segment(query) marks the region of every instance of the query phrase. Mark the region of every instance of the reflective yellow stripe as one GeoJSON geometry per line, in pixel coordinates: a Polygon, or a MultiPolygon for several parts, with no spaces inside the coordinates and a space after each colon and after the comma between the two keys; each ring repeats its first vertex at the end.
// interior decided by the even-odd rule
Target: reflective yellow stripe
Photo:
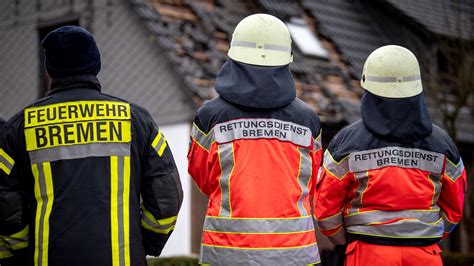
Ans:
{"type": "Polygon", "coordinates": [[[26,247],[28,246],[28,242],[29,226],[27,225],[24,229],[16,233],[9,236],[0,236],[0,247],[3,242],[7,247],[9,248],[7,249],[16,250],[21,249],[26,247]]]}
{"type": "Polygon", "coordinates": [[[0,163],[0,169],[2,170],[8,175],[10,174],[11,170],[5,165],[1,162],[0,163]]]}
{"type": "Polygon", "coordinates": [[[161,234],[167,234],[175,228],[175,225],[177,220],[177,216],[174,216],[166,218],[160,219],[156,219],[152,214],[152,213],[147,210],[142,203],[142,214],[143,216],[141,221],[141,225],[146,229],[153,232],[161,234]]]}
{"type": "Polygon", "coordinates": [[[37,203],[35,229],[35,244],[34,261],[35,265],[44,266],[48,265],[49,234],[49,219],[52,209],[54,198],[54,192],[50,162],[44,162],[41,164],[32,164],[32,171],[35,178],[34,192],[37,203]]]}
{"type": "Polygon", "coordinates": [[[111,159],[111,200],[110,198],[111,206],[111,235],[112,257],[112,265],[119,265],[119,243],[118,236],[119,238],[118,227],[118,211],[117,213],[118,207],[118,156],[111,156],[110,161],[111,159]]]}
{"type": "Polygon", "coordinates": [[[144,215],[148,217],[149,219],[158,225],[164,226],[167,225],[175,223],[177,220],[177,216],[174,216],[162,219],[156,219],[142,204],[142,210],[144,215]]]}
{"type": "Polygon", "coordinates": [[[44,223],[43,252],[43,258],[44,264],[42,265],[48,265],[48,260],[49,238],[49,220],[52,209],[53,202],[54,200],[54,196],[52,176],[51,167],[49,162],[48,162],[43,163],[43,164],[45,176],[47,196],[48,198],[44,223]]]}
{"type": "Polygon", "coordinates": [[[39,181],[39,172],[36,164],[32,164],[32,172],[34,176],[35,181],[34,184],[34,190],[35,198],[37,202],[36,212],[35,219],[35,242],[34,261],[34,265],[38,265],[39,263],[39,241],[40,243],[39,237],[40,225],[41,213],[43,202],[42,198],[41,197],[39,181]]]}
{"type": "Polygon", "coordinates": [[[129,211],[130,205],[129,201],[130,195],[130,156],[125,156],[124,159],[124,172],[123,170],[124,176],[123,178],[124,182],[124,187],[123,192],[124,190],[123,201],[123,206],[124,236],[124,253],[125,265],[130,265],[130,244],[129,239],[130,234],[129,215],[129,211]]]}
{"type": "Polygon", "coordinates": [[[156,136],[151,145],[157,152],[157,153],[160,157],[162,156],[164,151],[167,146],[167,143],[165,138],[161,131],[162,130],[159,130],[156,136]]]}
{"type": "Polygon", "coordinates": [[[175,226],[176,225],[173,225],[165,229],[160,229],[152,227],[151,226],[147,224],[142,220],[141,223],[142,226],[146,229],[153,232],[161,234],[167,234],[173,230],[174,230],[175,226]]]}
{"type": "Polygon", "coordinates": [[[13,167],[15,162],[14,161],[4,150],[0,148],[0,169],[1,169],[8,175],[9,175],[13,167]]]}
{"type": "Polygon", "coordinates": [[[157,135],[153,141],[152,143],[152,147],[155,147],[158,143],[161,138],[162,134],[161,135],[161,130],[159,130],[157,135]]]}
{"type": "Polygon", "coordinates": [[[167,142],[164,142],[160,149],[159,148],[158,155],[161,157],[164,151],[167,146],[167,142]]]}
{"type": "Polygon", "coordinates": [[[129,209],[130,187],[130,156],[111,156],[111,235],[112,257],[113,265],[121,266],[130,265],[130,226],[129,219],[130,213],[129,209]]]}
{"type": "Polygon", "coordinates": [[[4,259],[6,258],[13,257],[13,255],[10,251],[5,249],[6,250],[2,249],[2,246],[0,246],[0,259],[4,259]]]}
{"type": "Polygon", "coordinates": [[[0,149],[0,156],[1,156],[8,162],[13,165],[14,163],[14,162],[13,158],[8,155],[1,147],[0,149]]]}

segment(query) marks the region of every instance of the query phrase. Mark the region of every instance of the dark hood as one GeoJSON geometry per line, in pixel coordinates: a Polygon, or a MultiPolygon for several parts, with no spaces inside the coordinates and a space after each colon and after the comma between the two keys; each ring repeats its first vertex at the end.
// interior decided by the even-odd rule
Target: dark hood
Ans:
{"type": "Polygon", "coordinates": [[[432,123],[422,94],[408,98],[399,99],[379,97],[369,92],[365,91],[361,101],[361,113],[363,122],[366,128],[376,135],[388,141],[401,142],[412,142],[420,140],[430,135],[432,131],[432,123]]]}
{"type": "Polygon", "coordinates": [[[294,100],[296,96],[295,84],[288,65],[272,67],[264,67],[240,63],[229,59],[222,67],[217,77],[215,86],[216,90],[220,96],[227,101],[241,106],[262,109],[271,109],[286,106],[294,100]]]}

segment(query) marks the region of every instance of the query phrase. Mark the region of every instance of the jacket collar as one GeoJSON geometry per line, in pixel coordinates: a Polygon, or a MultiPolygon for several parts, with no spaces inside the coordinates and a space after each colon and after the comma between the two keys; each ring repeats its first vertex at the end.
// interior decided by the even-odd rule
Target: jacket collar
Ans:
{"type": "Polygon", "coordinates": [[[77,76],[72,76],[60,78],[53,78],[51,84],[51,90],[47,94],[47,96],[63,91],[73,89],[91,89],[101,91],[101,85],[97,77],[93,75],[79,75],[77,76]]]}

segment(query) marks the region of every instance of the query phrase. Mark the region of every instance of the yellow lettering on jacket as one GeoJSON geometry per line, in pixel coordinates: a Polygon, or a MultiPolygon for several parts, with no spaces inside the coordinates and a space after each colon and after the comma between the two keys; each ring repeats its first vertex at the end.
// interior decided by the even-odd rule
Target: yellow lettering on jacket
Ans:
{"type": "Polygon", "coordinates": [[[76,101],[29,108],[26,109],[24,114],[25,124],[25,134],[27,150],[30,151],[53,147],[74,145],[92,143],[102,143],[113,142],[118,143],[131,141],[131,134],[130,107],[129,103],[105,101],[76,101]]]}

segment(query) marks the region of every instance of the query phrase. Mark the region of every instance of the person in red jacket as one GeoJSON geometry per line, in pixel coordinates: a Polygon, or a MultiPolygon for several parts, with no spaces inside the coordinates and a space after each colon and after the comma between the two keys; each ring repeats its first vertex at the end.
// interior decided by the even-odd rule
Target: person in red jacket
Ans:
{"type": "Polygon", "coordinates": [[[203,230],[200,263],[215,265],[302,265],[320,263],[315,235],[310,198],[314,195],[316,177],[322,157],[319,117],[316,113],[295,96],[295,85],[288,66],[292,59],[290,34],[284,23],[275,17],[264,14],[256,14],[243,19],[235,28],[229,53],[230,59],[223,65],[215,84],[219,97],[205,103],[198,111],[194,121],[188,158],[190,174],[201,191],[210,198],[203,230]]]}
{"type": "Polygon", "coordinates": [[[322,176],[317,186],[316,218],[323,234],[327,235],[335,245],[347,244],[345,265],[442,265],[438,243],[452,231],[462,218],[464,196],[466,189],[466,173],[459,152],[446,132],[432,124],[423,98],[419,64],[415,56],[407,48],[391,45],[379,48],[369,55],[364,66],[361,84],[365,90],[361,103],[361,111],[362,119],[344,128],[332,139],[324,156],[323,171],[322,176]]]}

